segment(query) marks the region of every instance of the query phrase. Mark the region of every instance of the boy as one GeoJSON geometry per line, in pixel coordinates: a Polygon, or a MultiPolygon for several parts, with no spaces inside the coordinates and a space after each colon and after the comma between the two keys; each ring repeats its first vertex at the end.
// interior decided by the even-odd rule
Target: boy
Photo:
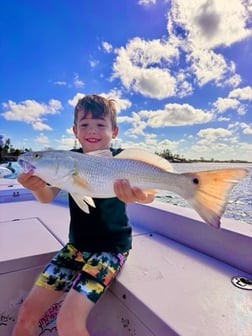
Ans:
{"type": "MultiPolygon", "coordinates": [[[[128,222],[125,203],[136,202],[149,203],[153,201],[153,196],[146,194],[140,189],[129,185],[128,181],[118,179],[113,186],[117,197],[106,199],[94,199],[96,207],[90,207],[90,214],[84,213],[69,195],[70,220],[69,241],[66,245],[51,261],[39,276],[35,284],[20,309],[16,325],[13,332],[13,336],[35,336],[38,328],[38,322],[47,309],[65,293],[67,293],[57,318],[57,330],[59,336],[89,336],[86,326],[86,322],[89,312],[116,276],[126,260],[128,253],[131,248],[131,228],[128,222]]],[[[79,100],[74,111],[74,121],[73,132],[83,148],[79,151],[87,153],[101,150],[110,156],[110,141],[118,135],[118,128],[116,120],[116,110],[113,100],[109,100],[97,95],[89,95],[79,100]]],[[[30,173],[21,173],[17,179],[22,185],[32,190],[38,201],[46,203],[52,201],[60,190],[55,187],[48,187],[44,181],[30,173]]]]}

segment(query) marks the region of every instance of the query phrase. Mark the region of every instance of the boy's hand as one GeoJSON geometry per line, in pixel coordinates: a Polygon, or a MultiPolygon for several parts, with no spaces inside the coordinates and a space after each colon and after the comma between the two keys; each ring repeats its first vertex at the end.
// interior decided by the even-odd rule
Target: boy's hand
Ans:
{"type": "Polygon", "coordinates": [[[128,181],[124,179],[120,180],[115,181],[114,186],[114,190],[117,197],[122,201],[126,203],[138,202],[141,203],[150,203],[154,200],[154,196],[153,194],[149,194],[145,192],[141,189],[137,187],[131,187],[128,181]]]}
{"type": "Polygon", "coordinates": [[[30,189],[30,190],[35,192],[39,190],[44,188],[46,186],[46,182],[43,181],[43,180],[36,176],[32,176],[33,172],[29,172],[27,173],[22,173],[18,175],[17,179],[19,183],[20,183],[26,188],[30,189]]]}

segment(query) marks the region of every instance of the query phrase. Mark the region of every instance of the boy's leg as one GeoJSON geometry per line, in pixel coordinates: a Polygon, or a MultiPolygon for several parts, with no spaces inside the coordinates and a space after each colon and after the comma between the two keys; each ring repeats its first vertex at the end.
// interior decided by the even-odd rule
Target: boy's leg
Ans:
{"type": "Polygon", "coordinates": [[[89,314],[92,308],[94,307],[95,303],[93,302],[85,296],[73,289],[67,294],[63,304],[58,315],[57,320],[57,331],[60,336],[89,336],[88,330],[86,328],[86,321],[89,314]]]}
{"type": "Polygon", "coordinates": [[[127,257],[128,253],[118,255],[107,252],[102,252],[98,253],[94,253],[88,258],[83,266],[82,270],[76,278],[70,291],[66,296],[57,318],[57,329],[60,336],[88,336],[89,334],[86,327],[87,318],[91,310],[110,285],[124,263],[127,257]]]}
{"type": "Polygon", "coordinates": [[[43,315],[51,306],[54,303],[65,293],[61,291],[56,291],[35,285],[34,286],[21,306],[19,312],[15,327],[13,331],[12,336],[37,336],[38,328],[38,324],[40,319],[43,315]]]}

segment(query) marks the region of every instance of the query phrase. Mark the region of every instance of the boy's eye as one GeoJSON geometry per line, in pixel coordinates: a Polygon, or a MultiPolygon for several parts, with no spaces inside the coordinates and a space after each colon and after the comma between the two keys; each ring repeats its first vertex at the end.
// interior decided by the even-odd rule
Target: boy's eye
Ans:
{"type": "Polygon", "coordinates": [[[101,127],[105,127],[105,125],[103,124],[98,124],[98,127],[103,128],[101,127]]]}

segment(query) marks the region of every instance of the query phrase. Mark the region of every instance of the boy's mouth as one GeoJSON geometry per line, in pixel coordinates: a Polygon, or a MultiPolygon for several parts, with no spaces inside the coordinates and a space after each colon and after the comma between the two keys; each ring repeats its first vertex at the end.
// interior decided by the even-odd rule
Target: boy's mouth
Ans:
{"type": "Polygon", "coordinates": [[[96,143],[100,141],[100,139],[94,138],[87,138],[86,141],[90,143],[96,143]]]}

